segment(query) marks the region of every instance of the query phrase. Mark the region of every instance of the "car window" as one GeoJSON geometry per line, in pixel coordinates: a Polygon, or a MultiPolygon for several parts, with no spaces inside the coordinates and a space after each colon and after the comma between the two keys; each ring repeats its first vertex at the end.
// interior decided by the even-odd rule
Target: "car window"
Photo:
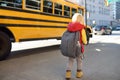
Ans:
{"type": "Polygon", "coordinates": [[[104,26],[104,28],[108,28],[108,26],[104,26]]]}
{"type": "Polygon", "coordinates": [[[100,28],[102,26],[97,25],[99,26],[95,26],[95,28],[100,28]]]}
{"type": "Polygon", "coordinates": [[[111,26],[107,26],[108,29],[112,29],[112,27],[111,26]]]}
{"type": "Polygon", "coordinates": [[[117,26],[116,29],[120,29],[120,26],[117,26]]]}

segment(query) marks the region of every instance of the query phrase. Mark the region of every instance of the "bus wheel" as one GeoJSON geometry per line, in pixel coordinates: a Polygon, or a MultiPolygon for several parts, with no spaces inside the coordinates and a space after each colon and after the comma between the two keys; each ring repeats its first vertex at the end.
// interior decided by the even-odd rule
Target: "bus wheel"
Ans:
{"type": "Polygon", "coordinates": [[[0,60],[3,60],[7,58],[8,57],[11,50],[11,42],[9,36],[5,33],[1,31],[0,32],[0,60]]]}
{"type": "Polygon", "coordinates": [[[86,34],[87,40],[87,46],[89,44],[90,36],[89,35],[89,31],[86,30],[86,34]]]}

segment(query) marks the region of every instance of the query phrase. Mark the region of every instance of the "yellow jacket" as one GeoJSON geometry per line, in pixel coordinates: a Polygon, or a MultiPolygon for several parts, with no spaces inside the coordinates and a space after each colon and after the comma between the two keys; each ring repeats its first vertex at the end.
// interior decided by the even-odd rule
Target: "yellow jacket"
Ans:
{"type": "Polygon", "coordinates": [[[85,29],[83,29],[81,30],[82,40],[83,44],[87,44],[87,38],[85,29]]]}

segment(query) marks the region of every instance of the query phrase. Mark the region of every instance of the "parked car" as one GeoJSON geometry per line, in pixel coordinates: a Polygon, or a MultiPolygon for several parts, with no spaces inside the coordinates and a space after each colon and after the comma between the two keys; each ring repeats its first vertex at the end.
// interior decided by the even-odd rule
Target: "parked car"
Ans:
{"type": "Polygon", "coordinates": [[[120,26],[116,26],[116,30],[120,30],[120,26]]]}
{"type": "Polygon", "coordinates": [[[93,32],[96,36],[98,34],[102,35],[107,34],[111,35],[112,33],[112,27],[107,25],[96,25],[95,27],[94,25],[93,32]]]}

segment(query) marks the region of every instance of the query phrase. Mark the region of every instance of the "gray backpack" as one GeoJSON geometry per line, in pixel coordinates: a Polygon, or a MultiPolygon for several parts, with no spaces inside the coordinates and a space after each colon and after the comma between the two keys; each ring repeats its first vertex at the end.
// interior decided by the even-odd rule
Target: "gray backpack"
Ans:
{"type": "Polygon", "coordinates": [[[81,54],[81,46],[79,42],[80,38],[80,32],[79,31],[73,32],[69,32],[71,31],[66,30],[63,34],[62,36],[60,48],[61,52],[64,56],[75,58],[81,54]]]}

